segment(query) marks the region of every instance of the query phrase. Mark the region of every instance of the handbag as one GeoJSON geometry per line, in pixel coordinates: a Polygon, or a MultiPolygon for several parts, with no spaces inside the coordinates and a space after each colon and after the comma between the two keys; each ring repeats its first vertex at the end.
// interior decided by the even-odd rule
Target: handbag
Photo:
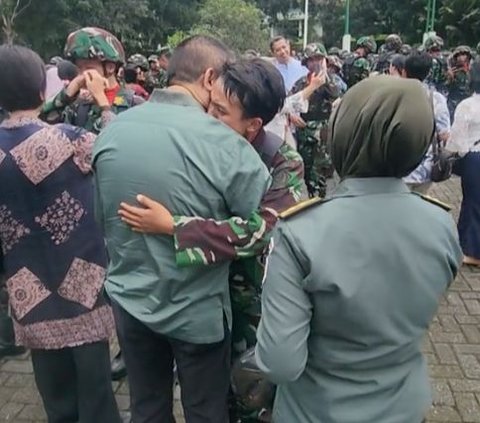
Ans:
{"type": "Polygon", "coordinates": [[[431,173],[431,181],[436,183],[441,182],[448,180],[451,176],[453,172],[453,168],[456,161],[459,157],[457,153],[450,152],[445,148],[446,142],[439,139],[436,134],[435,134],[432,146],[433,158],[433,163],[431,173]]]}
{"type": "MultiPolygon", "coordinates": [[[[436,130],[435,131],[432,142],[432,147],[433,163],[431,173],[431,181],[436,183],[445,181],[449,179],[453,172],[453,167],[455,162],[459,157],[457,153],[453,153],[446,150],[446,141],[440,139],[436,130]]],[[[434,107],[434,103],[433,98],[434,92],[430,89],[430,98],[433,109],[434,107]]]]}

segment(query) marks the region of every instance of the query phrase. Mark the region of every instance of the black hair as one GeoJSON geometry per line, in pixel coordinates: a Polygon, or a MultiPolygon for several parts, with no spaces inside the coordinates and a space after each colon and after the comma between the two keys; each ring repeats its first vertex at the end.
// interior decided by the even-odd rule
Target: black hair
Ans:
{"type": "Polygon", "coordinates": [[[471,66],[470,71],[470,85],[472,90],[476,93],[480,93],[480,63],[479,61],[475,61],[471,66]]]}
{"type": "Polygon", "coordinates": [[[263,59],[257,58],[251,60],[243,59],[233,63],[226,64],[223,69],[220,78],[223,83],[225,93],[228,98],[233,97],[237,98],[243,109],[243,116],[249,118],[261,118],[264,125],[268,124],[283,107],[286,95],[285,85],[281,75],[274,65],[263,59]]]}
{"type": "Polygon", "coordinates": [[[61,80],[71,81],[76,78],[79,74],[79,70],[77,66],[70,61],[66,60],[63,60],[57,64],[57,71],[58,75],[61,80]]]}
{"type": "Polygon", "coordinates": [[[34,52],[28,48],[15,45],[2,45],[0,48],[0,107],[9,112],[13,112],[23,110],[33,110],[39,108],[43,102],[43,98],[46,88],[46,72],[45,65],[40,57],[34,52]]]}
{"type": "Polygon", "coordinates": [[[405,70],[406,58],[404,55],[400,54],[395,54],[392,58],[390,62],[392,66],[400,72],[404,70],[405,70]]]}
{"type": "Polygon", "coordinates": [[[127,64],[124,68],[124,79],[125,83],[136,83],[137,81],[137,68],[138,67],[133,64],[127,64]]]}
{"type": "Polygon", "coordinates": [[[414,52],[407,57],[405,64],[405,69],[407,78],[411,79],[415,79],[419,80],[423,82],[429,74],[432,68],[432,58],[428,53],[424,52],[414,52]]]}
{"type": "Polygon", "coordinates": [[[275,36],[270,42],[270,48],[271,52],[273,52],[273,48],[276,43],[282,40],[286,41],[287,43],[289,42],[287,38],[283,36],[275,36]]]}
{"type": "Polygon", "coordinates": [[[169,86],[175,83],[192,83],[196,81],[211,67],[217,75],[221,72],[223,65],[233,59],[233,54],[226,45],[212,37],[199,35],[190,37],[181,42],[174,51],[169,62],[169,66],[167,72],[167,81],[169,86]]]}

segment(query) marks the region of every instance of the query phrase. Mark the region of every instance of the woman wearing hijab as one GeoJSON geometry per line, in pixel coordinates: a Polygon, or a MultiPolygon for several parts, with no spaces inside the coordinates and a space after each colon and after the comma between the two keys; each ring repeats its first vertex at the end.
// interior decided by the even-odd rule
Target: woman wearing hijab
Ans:
{"type": "Polygon", "coordinates": [[[256,351],[257,364],[270,380],[278,384],[273,419],[276,423],[419,423],[423,421],[431,403],[427,366],[421,351],[422,339],[437,309],[440,298],[455,277],[462,255],[456,237],[455,225],[448,212],[411,192],[401,179],[418,166],[430,144],[434,130],[434,119],[432,107],[419,82],[382,76],[359,83],[347,93],[330,121],[330,136],[333,164],[342,180],[331,200],[306,203],[303,208],[285,212],[275,235],[262,296],[262,314],[256,351]]]}
{"type": "Polygon", "coordinates": [[[475,62],[472,66],[470,72],[470,82],[474,95],[461,102],[456,109],[454,122],[452,129],[451,138],[447,146],[448,150],[459,154],[463,158],[456,163],[455,172],[461,177],[463,198],[458,225],[460,241],[464,255],[464,264],[480,266],[480,186],[478,182],[480,178],[480,116],[478,112],[480,105],[480,62],[475,62]]]}

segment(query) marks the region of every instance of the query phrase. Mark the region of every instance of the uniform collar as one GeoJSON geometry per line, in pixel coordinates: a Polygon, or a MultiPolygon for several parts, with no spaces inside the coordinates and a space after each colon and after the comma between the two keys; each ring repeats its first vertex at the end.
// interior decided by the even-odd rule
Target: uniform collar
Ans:
{"type": "Polygon", "coordinates": [[[197,107],[203,110],[203,106],[199,103],[190,95],[175,91],[167,89],[155,89],[152,93],[150,97],[149,102],[158,103],[164,103],[187,107],[197,107]]]}
{"type": "Polygon", "coordinates": [[[348,178],[342,181],[332,195],[332,198],[353,197],[371,195],[403,193],[409,193],[411,192],[402,180],[397,178],[386,177],[384,178],[348,178]]]}

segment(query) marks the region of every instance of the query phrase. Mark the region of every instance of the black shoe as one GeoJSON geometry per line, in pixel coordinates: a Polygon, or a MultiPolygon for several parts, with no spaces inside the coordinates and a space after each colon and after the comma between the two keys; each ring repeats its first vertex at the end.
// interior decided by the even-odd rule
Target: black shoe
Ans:
{"type": "Polygon", "coordinates": [[[0,358],[15,356],[21,355],[25,353],[26,349],[23,347],[12,345],[6,345],[4,346],[0,346],[0,358]]]}
{"type": "Polygon", "coordinates": [[[111,379],[114,381],[118,381],[126,377],[127,375],[127,371],[123,357],[122,353],[120,351],[111,362],[111,379]]]}

